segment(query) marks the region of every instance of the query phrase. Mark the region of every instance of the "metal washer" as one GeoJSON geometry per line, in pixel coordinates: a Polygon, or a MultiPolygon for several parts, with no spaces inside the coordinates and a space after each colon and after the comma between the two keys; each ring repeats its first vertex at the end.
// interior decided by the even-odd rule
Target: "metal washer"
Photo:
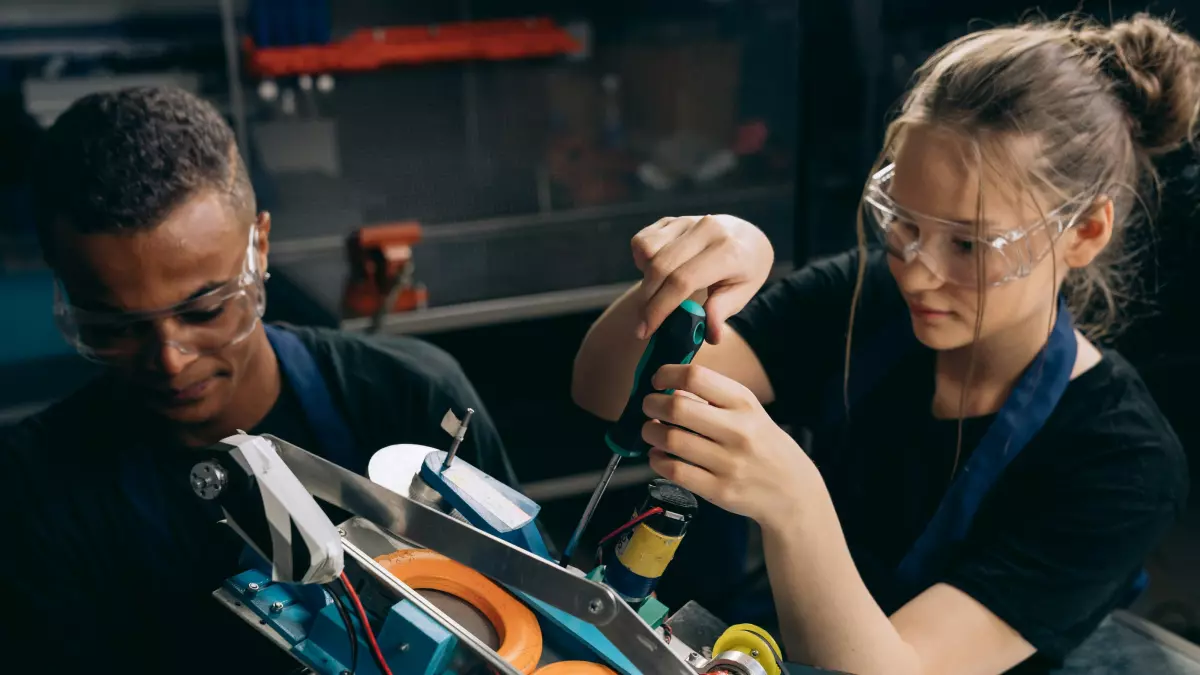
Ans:
{"type": "Polygon", "coordinates": [[[767,675],[766,669],[748,654],[735,651],[728,651],[720,654],[706,665],[702,672],[709,673],[727,672],[733,675],[767,675]]]}

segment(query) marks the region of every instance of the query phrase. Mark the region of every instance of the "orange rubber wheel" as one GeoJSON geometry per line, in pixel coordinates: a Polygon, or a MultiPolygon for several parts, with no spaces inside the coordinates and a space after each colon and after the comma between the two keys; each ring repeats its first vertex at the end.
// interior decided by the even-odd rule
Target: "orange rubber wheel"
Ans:
{"type": "Polygon", "coordinates": [[[616,675],[616,673],[608,667],[601,664],[581,661],[566,661],[548,665],[536,671],[533,675],[616,675]]]}
{"type": "Polygon", "coordinates": [[[527,607],[486,577],[470,568],[428,549],[407,549],[377,557],[377,561],[398,579],[414,589],[438,591],[457,597],[480,611],[494,627],[500,640],[497,654],[525,675],[532,674],[541,656],[543,643],[539,625],[535,616],[527,607]]]}

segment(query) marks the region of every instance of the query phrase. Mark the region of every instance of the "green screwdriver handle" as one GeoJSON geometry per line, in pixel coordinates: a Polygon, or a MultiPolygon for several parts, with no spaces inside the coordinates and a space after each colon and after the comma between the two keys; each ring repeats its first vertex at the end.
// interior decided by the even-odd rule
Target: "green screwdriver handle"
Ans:
{"type": "Polygon", "coordinates": [[[636,368],[631,395],[619,419],[607,433],[605,439],[607,445],[613,452],[625,457],[637,457],[645,454],[651,448],[642,438],[642,428],[647,420],[643,410],[643,402],[646,396],[657,391],[652,384],[652,379],[661,367],[668,364],[689,364],[703,343],[706,331],[706,313],[699,304],[691,300],[686,300],[671,313],[650,339],[636,368]]]}

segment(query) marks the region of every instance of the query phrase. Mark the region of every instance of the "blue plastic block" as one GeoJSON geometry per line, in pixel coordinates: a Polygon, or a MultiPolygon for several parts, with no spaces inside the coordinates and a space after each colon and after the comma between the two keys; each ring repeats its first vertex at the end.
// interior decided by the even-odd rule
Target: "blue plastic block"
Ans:
{"type": "Polygon", "coordinates": [[[409,601],[405,600],[392,606],[383,623],[383,627],[377,638],[380,648],[393,672],[417,675],[441,675],[448,667],[457,646],[457,639],[446,629],[409,601]]]}
{"type": "Polygon", "coordinates": [[[548,551],[534,521],[541,507],[525,496],[476,468],[459,457],[454,460],[453,469],[469,478],[468,488],[475,485],[508,504],[507,511],[523,513],[521,518],[505,518],[490,502],[444,476],[440,468],[447,454],[441,450],[427,454],[420,472],[421,478],[476,527],[543,558],[550,559],[548,551]]]}
{"type": "Polygon", "coordinates": [[[316,612],[305,601],[305,596],[297,592],[297,587],[287,584],[278,584],[271,582],[270,578],[258,570],[249,570],[227,580],[223,586],[262,619],[270,627],[280,634],[290,644],[294,645],[304,639],[316,612]],[[250,583],[258,584],[258,591],[250,590],[250,583]]]}

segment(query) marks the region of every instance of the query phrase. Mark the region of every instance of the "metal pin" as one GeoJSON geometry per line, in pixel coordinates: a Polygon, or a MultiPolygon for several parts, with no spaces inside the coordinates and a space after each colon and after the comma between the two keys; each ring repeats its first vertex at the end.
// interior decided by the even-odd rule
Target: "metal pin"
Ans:
{"type": "Polygon", "coordinates": [[[465,415],[455,434],[454,439],[441,468],[441,472],[447,470],[455,457],[460,446],[465,437],[468,425],[474,413],[473,408],[467,408],[465,415]]]}

